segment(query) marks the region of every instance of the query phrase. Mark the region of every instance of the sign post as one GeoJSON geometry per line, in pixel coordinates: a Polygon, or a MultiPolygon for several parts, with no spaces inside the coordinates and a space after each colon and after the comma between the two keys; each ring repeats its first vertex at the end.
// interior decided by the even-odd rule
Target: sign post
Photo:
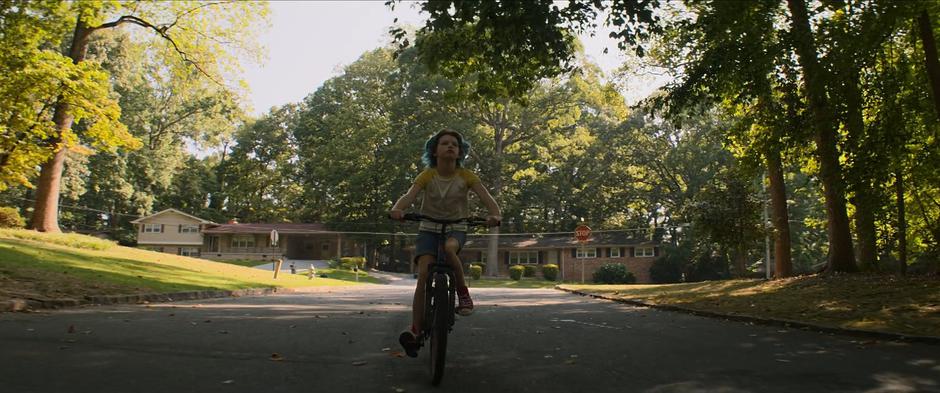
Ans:
{"type": "Polygon", "coordinates": [[[581,260],[581,283],[583,284],[585,279],[584,254],[584,245],[588,240],[590,236],[591,232],[591,228],[586,225],[582,224],[575,228],[575,237],[579,244],[581,250],[582,258],[576,258],[581,260]]]}

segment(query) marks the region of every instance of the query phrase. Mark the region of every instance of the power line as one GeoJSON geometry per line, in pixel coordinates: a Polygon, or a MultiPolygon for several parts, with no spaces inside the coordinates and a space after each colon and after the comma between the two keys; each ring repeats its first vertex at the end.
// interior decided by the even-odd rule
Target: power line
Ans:
{"type": "MultiPolygon", "coordinates": [[[[83,206],[76,206],[61,204],[57,206],[67,208],[81,210],[96,212],[111,215],[116,215],[132,217],[139,218],[143,216],[132,214],[113,212],[105,211],[91,208],[83,206]]],[[[24,201],[35,202],[37,200],[26,198],[14,197],[11,199],[16,199],[24,201]]]]}

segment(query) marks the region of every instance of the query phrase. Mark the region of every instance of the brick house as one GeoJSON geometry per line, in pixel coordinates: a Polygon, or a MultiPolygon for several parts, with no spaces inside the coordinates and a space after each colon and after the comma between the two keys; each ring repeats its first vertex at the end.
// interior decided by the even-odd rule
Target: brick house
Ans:
{"type": "MultiPolygon", "coordinates": [[[[571,234],[536,236],[515,236],[511,234],[501,234],[499,238],[498,251],[498,276],[508,276],[508,267],[515,264],[534,265],[555,264],[559,266],[559,277],[565,281],[581,281],[583,268],[584,282],[590,282],[595,271],[600,267],[609,263],[622,264],[635,275],[638,283],[651,283],[649,268],[662,251],[660,242],[628,236],[625,232],[595,232],[583,246],[578,243],[571,234]]],[[[470,235],[460,255],[463,262],[485,261],[489,237],[470,235]]]]}
{"type": "Polygon", "coordinates": [[[179,255],[222,260],[244,259],[267,260],[279,259],[322,260],[345,256],[364,256],[364,245],[347,239],[340,233],[331,231],[321,224],[313,223],[239,223],[234,220],[224,224],[219,224],[173,209],[167,209],[131,222],[137,227],[137,246],[151,250],[179,255]],[[272,231],[277,231],[278,240],[276,246],[272,241],[272,231]]]}

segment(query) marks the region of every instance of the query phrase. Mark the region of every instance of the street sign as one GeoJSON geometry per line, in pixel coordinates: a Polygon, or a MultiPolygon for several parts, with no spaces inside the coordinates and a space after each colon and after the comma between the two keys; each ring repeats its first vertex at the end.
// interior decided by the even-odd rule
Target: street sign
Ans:
{"type": "Polygon", "coordinates": [[[278,233],[276,229],[272,229],[270,233],[270,236],[271,246],[277,246],[278,241],[279,237],[278,233]]]}
{"type": "Polygon", "coordinates": [[[591,232],[591,228],[583,224],[576,227],[575,232],[575,237],[579,243],[584,243],[587,241],[590,236],[591,232]]]}

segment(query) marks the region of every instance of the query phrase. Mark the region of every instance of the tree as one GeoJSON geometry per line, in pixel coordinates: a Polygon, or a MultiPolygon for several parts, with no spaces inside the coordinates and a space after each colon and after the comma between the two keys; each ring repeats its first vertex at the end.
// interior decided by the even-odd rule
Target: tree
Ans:
{"type": "Polygon", "coordinates": [[[234,50],[250,53],[252,35],[250,31],[251,23],[266,15],[266,4],[253,2],[217,2],[209,3],[187,2],[151,3],[123,3],[112,2],[72,2],[62,9],[60,23],[75,25],[71,43],[66,45],[69,62],[60,61],[63,70],[72,70],[70,77],[57,79],[67,88],[57,91],[55,100],[51,101],[51,118],[54,125],[46,144],[53,155],[43,163],[37,188],[36,203],[30,227],[40,231],[58,231],[57,206],[62,168],[68,149],[76,143],[72,124],[86,117],[94,120],[84,133],[98,148],[110,148],[122,146],[136,147],[136,139],[129,136],[121,123],[117,122],[118,111],[113,101],[100,103],[90,100],[108,97],[109,83],[99,64],[85,61],[89,43],[94,33],[122,26],[135,25],[155,34],[156,39],[149,54],[164,60],[166,74],[181,77],[197,72],[218,83],[221,75],[237,67],[234,50]],[[77,100],[69,95],[74,93],[87,95],[86,100],[77,100]],[[109,21],[104,21],[111,15],[120,15],[109,21]]]}
{"type": "MultiPolygon", "coordinates": [[[[610,35],[621,40],[621,49],[637,44],[659,28],[652,10],[660,5],[658,0],[631,0],[615,2],[609,6],[600,0],[571,0],[564,6],[546,0],[521,2],[500,0],[483,2],[448,0],[421,3],[422,10],[429,14],[426,24],[418,30],[415,44],[420,61],[428,66],[431,71],[455,80],[464,80],[469,89],[486,100],[519,99],[537,86],[540,80],[559,76],[572,70],[576,61],[577,47],[574,34],[595,29],[598,12],[609,9],[607,23],[621,30],[610,35]]],[[[404,29],[394,27],[391,32],[403,49],[411,44],[404,29]]],[[[393,8],[397,2],[390,0],[385,3],[393,8]]],[[[633,46],[639,53],[643,53],[642,46],[633,46]]]]}

